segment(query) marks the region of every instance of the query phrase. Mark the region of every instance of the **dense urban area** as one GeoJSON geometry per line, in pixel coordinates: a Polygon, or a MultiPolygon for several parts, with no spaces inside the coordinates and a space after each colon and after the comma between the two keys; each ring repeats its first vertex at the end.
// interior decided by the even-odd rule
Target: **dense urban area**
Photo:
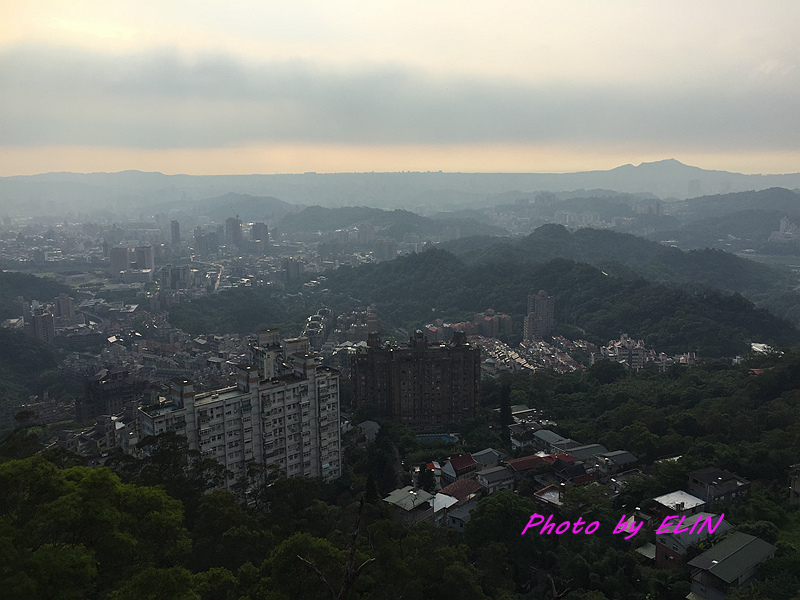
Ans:
{"type": "Polygon", "coordinates": [[[800,194],[772,187],[762,191],[679,199],[607,192],[507,193],[482,207],[442,212],[292,205],[273,198],[231,194],[123,217],[101,208],[51,217],[4,215],[0,227],[0,547],[0,587],[7,598],[299,599],[306,598],[683,599],[796,598],[800,587],[800,266],[800,194]]]}

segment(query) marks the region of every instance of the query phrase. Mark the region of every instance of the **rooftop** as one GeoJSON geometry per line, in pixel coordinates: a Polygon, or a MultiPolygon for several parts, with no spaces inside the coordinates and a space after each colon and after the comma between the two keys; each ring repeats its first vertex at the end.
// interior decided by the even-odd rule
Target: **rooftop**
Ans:
{"type": "Polygon", "coordinates": [[[195,396],[195,406],[197,407],[228,400],[248,394],[248,392],[242,392],[235,386],[230,387],[205,393],[195,396]]]}
{"type": "Polygon", "coordinates": [[[468,467],[477,463],[470,454],[457,454],[450,457],[449,461],[453,469],[457,471],[468,467]]]}
{"type": "Polygon", "coordinates": [[[478,482],[473,479],[460,479],[450,484],[441,490],[440,493],[449,495],[456,498],[460,501],[480,491],[482,487],[478,482]]]}
{"type": "Polygon", "coordinates": [[[664,506],[676,511],[690,510],[690,509],[705,505],[704,501],[684,491],[680,490],[654,498],[654,501],[664,506]]]}
{"type": "Polygon", "coordinates": [[[688,477],[693,478],[707,485],[718,485],[733,480],[741,481],[741,479],[731,472],[713,467],[709,467],[698,470],[688,473],[688,477]]]}
{"type": "Polygon", "coordinates": [[[688,563],[691,566],[707,571],[727,583],[732,583],[757,565],[767,560],[775,552],[776,547],[757,537],[739,532],[734,533],[688,563]]]}
{"type": "Polygon", "coordinates": [[[513,472],[509,467],[503,466],[500,466],[488,469],[481,472],[477,475],[483,478],[488,482],[492,482],[501,481],[505,479],[509,479],[513,474],[513,472]]]}
{"type": "Polygon", "coordinates": [[[407,486],[393,491],[383,500],[406,511],[411,511],[428,502],[433,496],[429,493],[423,490],[415,488],[411,486],[407,486]]]}

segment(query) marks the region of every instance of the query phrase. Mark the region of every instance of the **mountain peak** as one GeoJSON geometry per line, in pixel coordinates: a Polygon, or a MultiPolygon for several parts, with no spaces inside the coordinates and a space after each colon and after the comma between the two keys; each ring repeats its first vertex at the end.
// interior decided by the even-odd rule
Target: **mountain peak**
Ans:
{"type": "Polygon", "coordinates": [[[689,166],[673,158],[669,158],[661,160],[649,162],[643,162],[638,165],[638,167],[655,166],[667,166],[684,167],[689,166]]]}

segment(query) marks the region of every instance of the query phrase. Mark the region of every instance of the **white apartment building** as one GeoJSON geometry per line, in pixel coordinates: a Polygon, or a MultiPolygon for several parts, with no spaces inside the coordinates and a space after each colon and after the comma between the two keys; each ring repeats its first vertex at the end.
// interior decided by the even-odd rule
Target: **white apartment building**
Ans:
{"type": "Polygon", "coordinates": [[[141,437],[174,431],[187,437],[190,448],[218,461],[231,473],[229,484],[245,473],[247,462],[254,462],[275,466],[289,476],[321,477],[328,482],[341,475],[339,415],[339,373],[334,369],[318,365],[316,358],[307,354],[307,344],[301,337],[281,344],[276,330],[264,330],[251,345],[251,364],[238,366],[236,386],[199,394],[195,393],[193,381],[179,378],[172,380],[170,398],[161,398],[158,404],[139,408],[139,424],[141,437]]]}

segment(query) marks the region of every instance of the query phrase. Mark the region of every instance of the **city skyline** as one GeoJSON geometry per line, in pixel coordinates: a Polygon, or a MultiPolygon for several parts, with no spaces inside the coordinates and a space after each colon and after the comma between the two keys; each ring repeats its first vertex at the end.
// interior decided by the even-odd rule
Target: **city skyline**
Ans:
{"type": "Polygon", "coordinates": [[[701,168],[748,173],[791,173],[800,165],[798,48],[794,34],[800,24],[800,7],[794,2],[684,2],[645,4],[620,0],[601,2],[422,3],[298,2],[290,5],[249,2],[226,5],[213,1],[198,3],[34,2],[10,6],[0,30],[0,109],[0,177],[56,171],[88,172],[134,170],[197,174],[405,171],[494,172],[567,172],[610,168],[673,157],[701,168]]]}

